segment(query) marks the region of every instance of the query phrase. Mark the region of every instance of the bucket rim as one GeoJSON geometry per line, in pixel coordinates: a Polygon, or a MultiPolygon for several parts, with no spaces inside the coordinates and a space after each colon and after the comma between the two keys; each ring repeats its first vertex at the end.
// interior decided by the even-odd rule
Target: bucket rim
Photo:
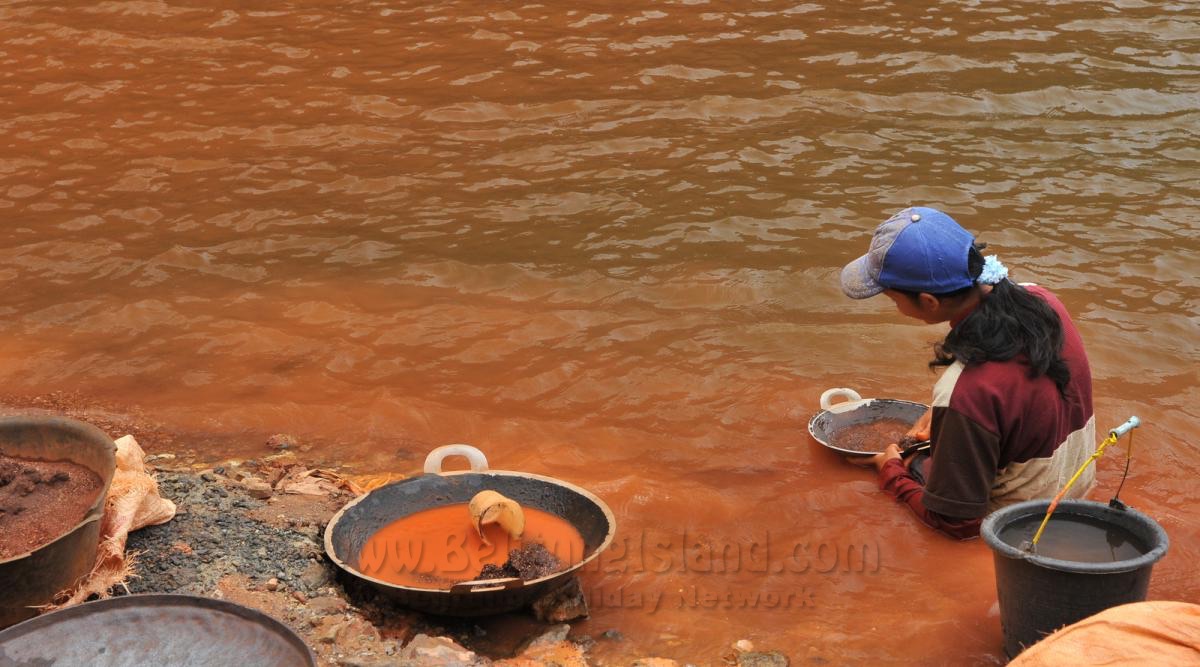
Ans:
{"type": "Polygon", "coordinates": [[[980,535],[996,555],[1015,560],[1022,560],[1044,568],[1071,573],[1088,574],[1113,574],[1134,571],[1153,565],[1165,555],[1169,547],[1170,541],[1165,529],[1151,517],[1131,507],[1120,510],[1111,507],[1107,504],[1085,499],[1062,500],[1055,511],[1093,518],[1102,518],[1102,514],[1078,510],[1099,510],[1103,513],[1112,512],[1124,512],[1148,528],[1152,534],[1150,550],[1135,558],[1107,563],[1089,563],[1052,558],[1024,551],[999,539],[999,530],[1015,521],[1030,516],[1043,516],[1050,503],[1049,499],[1035,499],[1007,506],[988,515],[981,524],[980,535]]]}

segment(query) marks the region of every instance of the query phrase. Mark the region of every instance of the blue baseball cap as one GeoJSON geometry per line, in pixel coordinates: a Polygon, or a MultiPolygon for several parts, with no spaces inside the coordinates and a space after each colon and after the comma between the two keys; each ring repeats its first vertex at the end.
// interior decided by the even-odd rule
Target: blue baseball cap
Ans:
{"type": "Polygon", "coordinates": [[[881,293],[886,289],[943,294],[971,286],[975,281],[968,271],[968,252],[975,238],[948,215],[935,209],[924,207],[913,207],[899,211],[875,230],[868,253],[846,265],[841,272],[841,286],[846,295],[855,299],[867,298],[881,293]]]}

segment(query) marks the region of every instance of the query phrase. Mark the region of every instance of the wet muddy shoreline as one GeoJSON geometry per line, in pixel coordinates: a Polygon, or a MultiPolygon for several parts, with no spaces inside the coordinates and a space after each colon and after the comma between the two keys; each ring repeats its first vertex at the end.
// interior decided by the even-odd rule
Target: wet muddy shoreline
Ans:
{"type": "MultiPolygon", "coordinates": [[[[315,464],[338,470],[311,445],[292,437],[245,435],[238,445],[253,458],[209,456],[189,443],[204,442],[129,408],[57,392],[0,401],[0,414],[35,413],[62,415],[94,423],[113,436],[130,432],[141,439],[149,464],[157,469],[165,496],[179,503],[180,514],[169,523],[130,534],[130,549],[141,551],[129,592],[179,592],[218,596],[265,611],[295,629],[327,665],[387,665],[421,634],[414,650],[465,652],[483,661],[514,659],[525,644],[548,632],[556,640],[543,643],[585,661],[571,664],[628,665],[649,655],[698,664],[736,662],[741,654],[730,647],[745,638],[760,649],[742,652],[751,659],[760,654],[802,665],[845,659],[912,658],[917,654],[851,641],[852,648],[832,629],[804,641],[679,622],[754,614],[819,625],[823,613],[860,616],[883,596],[907,597],[928,589],[930,580],[957,589],[971,629],[964,637],[980,649],[943,646],[940,658],[988,663],[999,661],[999,619],[994,614],[995,589],[989,552],[980,541],[958,545],[925,531],[902,509],[879,501],[877,517],[861,505],[882,500],[872,480],[836,459],[832,471],[846,480],[835,495],[791,489],[786,492],[812,513],[852,503],[864,521],[897,526],[905,539],[891,543],[870,542],[870,530],[848,533],[863,541],[839,542],[809,535],[787,543],[784,535],[750,526],[750,541],[728,541],[701,560],[687,545],[700,545],[695,534],[646,533],[634,523],[643,512],[614,507],[624,524],[606,562],[582,576],[591,618],[568,626],[542,624],[529,613],[507,614],[487,622],[434,619],[354,599],[323,556],[320,534],[325,522],[349,496],[322,498],[270,493],[238,476],[274,478],[274,466],[315,464]],[[795,596],[804,604],[725,611],[733,595],[777,595],[768,588],[745,588],[756,582],[785,585],[778,597],[795,596]],[[659,536],[676,542],[671,588],[664,588],[654,545],[659,536]],[[847,561],[823,562],[830,549],[847,549],[847,561]],[[791,553],[806,559],[796,573],[781,556],[791,553]],[[744,577],[728,570],[742,547],[744,577]],[[760,569],[758,548],[766,546],[772,558],[760,569]],[[705,650],[694,648],[700,627],[705,650]],[[721,550],[735,547],[732,562],[721,550]]],[[[1174,551],[1155,575],[1150,599],[1169,599],[1169,590],[1187,582],[1186,568],[1171,571],[1171,559],[1187,561],[1174,551]]],[[[1128,487],[1125,493],[1135,505],[1153,510],[1155,500],[1128,487]]],[[[1188,527],[1168,519],[1165,525],[1188,550],[1188,527]]],[[[835,458],[814,441],[803,456],[815,461],[835,458]]],[[[1099,462],[1114,474],[1120,462],[1113,457],[1099,462]]],[[[874,622],[862,631],[872,636],[886,625],[874,622]]],[[[945,603],[935,614],[964,614],[945,603]]],[[[417,474],[416,463],[404,467],[408,474],[417,474]]],[[[641,663],[669,667],[674,661],[641,663]]]]}
{"type": "MultiPolygon", "coordinates": [[[[200,471],[159,468],[156,473],[162,495],[180,506],[175,519],[131,533],[127,549],[134,554],[135,577],[112,593],[179,593],[214,597],[262,610],[294,629],[318,657],[320,664],[340,667],[468,665],[507,667],[638,664],[647,667],[671,667],[694,662],[659,656],[649,658],[595,659],[591,654],[597,645],[620,652],[624,637],[613,629],[593,635],[574,630],[570,624],[537,619],[531,609],[493,617],[460,619],[429,616],[397,607],[341,573],[324,555],[322,536],[327,521],[351,496],[272,495],[266,498],[221,473],[229,469],[221,466],[200,471]]],[[[712,662],[780,667],[789,663],[780,651],[733,650],[734,637],[728,655],[711,657],[712,662]]]]}
{"type": "MultiPolygon", "coordinates": [[[[148,462],[162,496],[176,503],[178,510],[172,521],[131,532],[127,544],[134,574],[109,594],[173,593],[212,597],[258,609],[285,623],[305,641],[323,667],[382,667],[386,665],[462,665],[506,667],[613,665],[664,667],[692,664],[696,657],[641,657],[618,629],[580,631],[554,617],[576,613],[579,602],[586,613],[586,593],[569,602],[544,601],[536,615],[532,609],[483,618],[450,618],[430,616],[396,606],[340,572],[324,554],[323,531],[331,516],[355,495],[345,490],[320,495],[272,492],[257,481],[279,476],[279,470],[302,464],[304,454],[292,439],[272,438],[273,453],[254,459],[205,460],[186,450],[177,455],[156,445],[160,442],[177,442],[182,436],[149,419],[90,402],[77,395],[57,394],[9,398],[0,403],[0,415],[41,414],[89,420],[112,435],[131,433],[145,439],[148,462]],[[555,613],[555,604],[568,605],[555,613]]],[[[733,636],[725,654],[698,661],[780,667],[789,663],[782,652],[755,650],[752,645],[733,636]]]]}

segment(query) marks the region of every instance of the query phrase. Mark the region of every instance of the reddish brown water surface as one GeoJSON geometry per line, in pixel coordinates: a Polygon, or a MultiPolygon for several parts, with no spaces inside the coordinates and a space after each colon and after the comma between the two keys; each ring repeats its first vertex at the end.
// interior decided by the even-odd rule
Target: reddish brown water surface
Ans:
{"type": "MultiPolygon", "coordinates": [[[[796,664],[999,662],[1001,649],[990,553],[979,541],[958,545],[928,531],[879,492],[871,475],[810,440],[804,429],[824,388],[850,385],[863,394],[930,402],[929,344],[944,331],[901,318],[885,299],[846,300],[836,283],[842,264],[865,251],[871,230],[891,212],[915,202],[944,208],[983,239],[1017,278],[1051,287],[1075,314],[1093,364],[1099,431],[1140,415],[1134,464],[1122,498],[1161,521],[1172,537],[1171,553],[1155,567],[1151,598],[1200,599],[1200,509],[1194,501],[1200,416],[1198,275],[1200,174],[1200,28],[1192,3],[1097,2],[919,3],[624,1],[579,5],[482,2],[198,3],[117,0],[100,3],[9,2],[0,8],[0,372],[5,393],[31,395],[71,386],[87,399],[136,409],[186,434],[174,446],[211,458],[262,455],[267,434],[290,433],[312,446],[306,456],[362,472],[415,472],[432,446],[465,441],[485,449],[494,467],[545,474],[584,486],[611,504],[619,525],[616,543],[584,580],[595,599],[581,634],[618,628],[628,640],[597,644],[598,660],[665,655],[710,665],[738,638],[786,651],[796,664]]],[[[1122,457],[1111,453],[1098,469],[1101,499],[1114,489],[1122,457]]]]}
{"type": "Polygon", "coordinates": [[[424,588],[448,588],[455,583],[476,579],[485,564],[501,566],[508,560],[510,552],[530,544],[540,544],[557,557],[564,569],[582,561],[584,554],[583,538],[570,523],[553,514],[530,507],[523,507],[526,523],[521,539],[512,539],[497,523],[483,526],[484,541],[474,528],[466,502],[425,510],[400,519],[384,527],[370,537],[359,555],[357,569],[372,577],[400,585],[424,588]]]}

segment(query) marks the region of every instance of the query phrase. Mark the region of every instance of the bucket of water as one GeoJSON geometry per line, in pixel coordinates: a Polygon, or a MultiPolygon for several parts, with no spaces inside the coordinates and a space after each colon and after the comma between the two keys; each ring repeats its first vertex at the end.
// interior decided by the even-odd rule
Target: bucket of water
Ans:
{"type": "Polygon", "coordinates": [[[1164,529],[1151,518],[1130,508],[1118,508],[1088,500],[1061,500],[1034,551],[1027,549],[1049,506],[1049,500],[1032,500],[1008,506],[989,515],[981,525],[981,536],[993,551],[1005,652],[1010,658],[1059,628],[1117,605],[1145,600],[1153,566],[1166,552],[1170,543],[1164,529]]]}

